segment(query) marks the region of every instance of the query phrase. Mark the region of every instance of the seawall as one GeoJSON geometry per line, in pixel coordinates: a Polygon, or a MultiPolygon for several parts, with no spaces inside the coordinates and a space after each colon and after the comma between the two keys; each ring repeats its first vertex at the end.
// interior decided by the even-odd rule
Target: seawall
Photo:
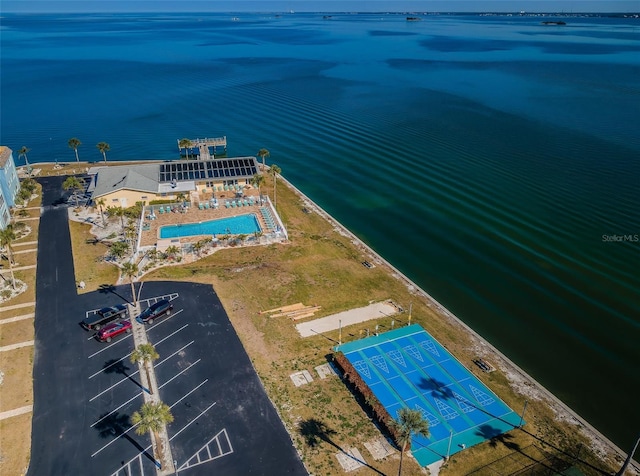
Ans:
{"type": "MultiPolygon", "coordinates": [[[[350,238],[354,244],[390,269],[395,277],[405,283],[411,292],[426,299],[428,306],[433,309],[440,315],[448,319],[465,330],[479,345],[493,353],[501,359],[503,369],[510,373],[509,380],[515,386],[514,380],[518,379],[534,387],[539,394],[551,402],[552,406],[558,417],[568,419],[574,424],[578,426],[592,442],[594,446],[617,455],[620,459],[620,466],[628,454],[621,449],[606,437],[547,389],[533,378],[474,330],[452,313],[434,298],[395,267],[323,209],[285,178],[279,175],[278,179],[284,183],[296,193],[304,201],[306,206],[320,215],[333,225],[338,232],[350,238]]],[[[627,471],[633,471],[636,475],[640,474],[640,464],[633,460],[627,471]]]]}

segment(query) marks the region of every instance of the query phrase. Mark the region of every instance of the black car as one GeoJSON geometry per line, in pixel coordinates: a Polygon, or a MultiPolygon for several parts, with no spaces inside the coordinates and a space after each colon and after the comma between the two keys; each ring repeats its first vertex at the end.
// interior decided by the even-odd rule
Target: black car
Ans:
{"type": "Polygon", "coordinates": [[[136,319],[138,322],[152,324],[154,320],[164,315],[170,315],[173,308],[173,304],[168,300],[160,300],[143,311],[136,319]]]}
{"type": "Polygon", "coordinates": [[[119,304],[114,306],[101,308],[93,314],[86,317],[80,324],[87,330],[98,330],[108,323],[127,316],[127,307],[123,304],[119,304]]]}

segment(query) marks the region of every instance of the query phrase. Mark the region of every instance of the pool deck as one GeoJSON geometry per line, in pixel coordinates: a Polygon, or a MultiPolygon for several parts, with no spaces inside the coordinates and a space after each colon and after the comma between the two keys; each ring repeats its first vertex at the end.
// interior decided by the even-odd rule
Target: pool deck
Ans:
{"type": "MultiPolygon", "coordinates": [[[[159,237],[159,229],[161,226],[200,222],[249,214],[255,214],[262,230],[266,233],[268,229],[267,225],[259,210],[261,205],[246,206],[231,208],[226,208],[224,204],[227,198],[218,198],[219,208],[215,209],[212,208],[200,210],[197,205],[192,204],[184,213],[180,212],[171,212],[160,214],[155,212],[156,219],[150,221],[145,217],[144,223],[149,225],[149,228],[141,230],[141,236],[140,247],[156,245],[159,237]]],[[[183,243],[196,241],[202,237],[194,236],[196,237],[184,237],[180,239],[183,243]]]]}

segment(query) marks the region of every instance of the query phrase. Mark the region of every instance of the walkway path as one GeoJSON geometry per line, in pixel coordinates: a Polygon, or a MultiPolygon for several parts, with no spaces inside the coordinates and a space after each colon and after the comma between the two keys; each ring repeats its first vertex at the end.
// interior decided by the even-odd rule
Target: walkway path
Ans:
{"type": "Polygon", "coordinates": [[[35,313],[29,313],[31,314],[27,314],[13,317],[10,318],[0,319],[0,325],[27,319],[35,317],[35,313]]]}
{"type": "Polygon", "coordinates": [[[2,352],[14,350],[24,347],[33,346],[34,344],[34,340],[29,340],[31,341],[26,341],[1,347],[0,348],[0,352],[2,352]]]}
{"type": "Polygon", "coordinates": [[[310,321],[305,322],[295,325],[298,331],[302,337],[308,337],[339,329],[341,325],[344,327],[354,324],[393,315],[398,313],[398,308],[388,301],[374,303],[364,307],[353,309],[310,321]]]}
{"type": "Polygon", "coordinates": [[[0,312],[12,310],[27,307],[35,306],[36,302],[27,302],[29,303],[25,303],[13,305],[8,306],[0,307],[0,312]]]}
{"type": "Polygon", "coordinates": [[[11,410],[0,412],[0,421],[8,418],[20,415],[31,412],[33,409],[33,405],[28,405],[22,407],[11,410]]]}

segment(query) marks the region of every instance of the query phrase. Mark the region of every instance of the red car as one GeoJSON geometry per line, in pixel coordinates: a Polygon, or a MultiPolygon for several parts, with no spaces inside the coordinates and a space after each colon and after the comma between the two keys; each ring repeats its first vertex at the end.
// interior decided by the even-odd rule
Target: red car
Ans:
{"type": "Polygon", "coordinates": [[[110,342],[115,337],[123,333],[130,333],[132,328],[131,322],[128,320],[123,320],[116,323],[109,324],[100,330],[96,333],[96,337],[99,341],[104,342],[110,342]]]}

